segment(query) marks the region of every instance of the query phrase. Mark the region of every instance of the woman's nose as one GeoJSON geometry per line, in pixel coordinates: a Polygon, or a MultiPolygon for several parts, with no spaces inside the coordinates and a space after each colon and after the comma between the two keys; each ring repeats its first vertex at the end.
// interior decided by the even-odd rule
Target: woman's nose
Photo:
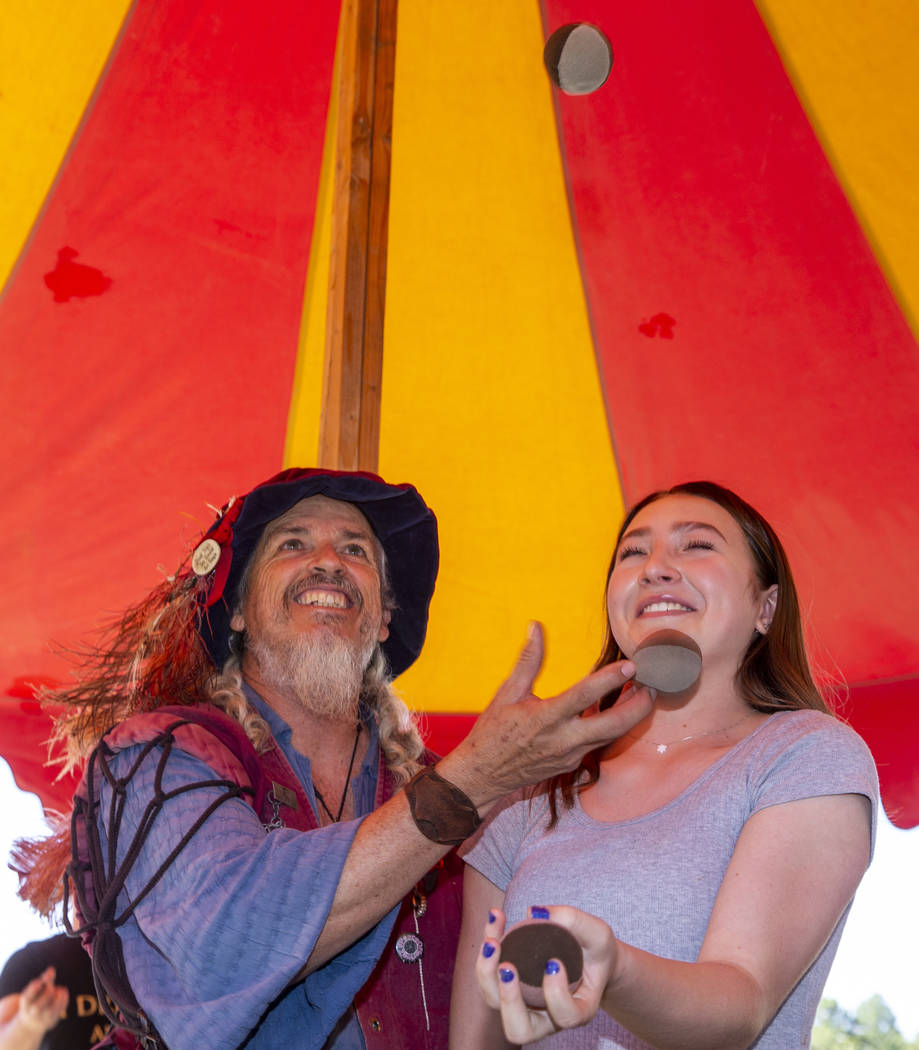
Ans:
{"type": "Polygon", "coordinates": [[[651,550],[642,568],[642,581],[651,583],[658,582],[672,582],[680,578],[680,573],[666,551],[655,548],[651,550]]]}

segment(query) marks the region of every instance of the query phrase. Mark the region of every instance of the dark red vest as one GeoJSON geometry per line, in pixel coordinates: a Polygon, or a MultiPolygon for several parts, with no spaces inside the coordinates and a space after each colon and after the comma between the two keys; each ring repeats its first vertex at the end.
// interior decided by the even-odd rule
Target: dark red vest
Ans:
{"type": "MultiPolygon", "coordinates": [[[[453,850],[403,900],[392,935],[372,975],[353,1001],[368,1050],[386,1049],[443,1050],[447,1047],[450,993],[460,925],[462,864],[453,850]]],[[[319,827],[302,786],[279,746],[273,740],[268,750],[258,754],[238,723],[210,704],[165,707],[132,717],[109,732],[104,741],[114,752],[150,741],[167,730],[180,748],[205,762],[222,777],[254,792],[245,796],[266,826],[280,820],[284,826],[307,832],[319,827]]],[[[395,793],[391,775],[380,758],[375,809],[395,793]]],[[[427,752],[421,761],[432,763],[437,757],[427,752]]]]}

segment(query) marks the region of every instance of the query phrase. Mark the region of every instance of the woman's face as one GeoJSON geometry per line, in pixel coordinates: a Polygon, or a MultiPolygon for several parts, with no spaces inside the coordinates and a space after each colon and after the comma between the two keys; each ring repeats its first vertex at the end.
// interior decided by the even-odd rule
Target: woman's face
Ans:
{"type": "Polygon", "coordinates": [[[611,631],[624,654],[630,657],[643,639],[663,628],[680,630],[694,639],[703,653],[703,666],[709,671],[720,665],[730,674],[736,671],[756,629],[766,632],[774,612],[776,587],[762,589],[756,580],[752,556],[740,527],[726,510],[708,499],[689,495],[672,495],[661,498],[641,510],[631,522],[618,547],[607,591],[607,609],[611,631]]]}

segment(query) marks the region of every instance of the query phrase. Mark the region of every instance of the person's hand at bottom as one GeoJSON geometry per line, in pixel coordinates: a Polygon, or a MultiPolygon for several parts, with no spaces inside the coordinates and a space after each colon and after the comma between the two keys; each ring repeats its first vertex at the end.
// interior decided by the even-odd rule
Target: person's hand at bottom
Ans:
{"type": "Polygon", "coordinates": [[[20,994],[18,1020],[23,1027],[44,1033],[54,1027],[66,1013],[69,998],[69,994],[66,988],[55,985],[55,972],[53,967],[49,967],[46,971],[29,983],[20,994]]]}
{"type": "Polygon", "coordinates": [[[566,906],[531,907],[530,918],[550,920],[569,930],[580,943],[583,953],[583,970],[581,982],[572,994],[564,965],[557,959],[549,960],[542,983],[546,1006],[545,1010],[529,1007],[523,1000],[519,977],[514,965],[500,962],[500,941],[505,931],[505,915],[494,908],[485,927],[485,937],[476,967],[477,979],[488,1006],[500,1011],[506,1039],[517,1044],[531,1043],[563,1029],[585,1025],[595,1016],[606,988],[615,959],[617,942],[609,926],[600,919],[578,909],[566,906]]]}

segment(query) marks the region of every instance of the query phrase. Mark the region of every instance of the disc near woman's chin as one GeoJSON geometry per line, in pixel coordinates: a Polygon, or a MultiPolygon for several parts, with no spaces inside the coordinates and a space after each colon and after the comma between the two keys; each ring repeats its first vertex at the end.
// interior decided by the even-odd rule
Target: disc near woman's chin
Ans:
{"type": "Polygon", "coordinates": [[[665,629],[650,634],[637,648],[631,660],[636,666],[635,680],[664,693],[678,693],[690,688],[698,679],[702,666],[702,654],[698,645],[692,638],[680,631],[665,629]]]}

